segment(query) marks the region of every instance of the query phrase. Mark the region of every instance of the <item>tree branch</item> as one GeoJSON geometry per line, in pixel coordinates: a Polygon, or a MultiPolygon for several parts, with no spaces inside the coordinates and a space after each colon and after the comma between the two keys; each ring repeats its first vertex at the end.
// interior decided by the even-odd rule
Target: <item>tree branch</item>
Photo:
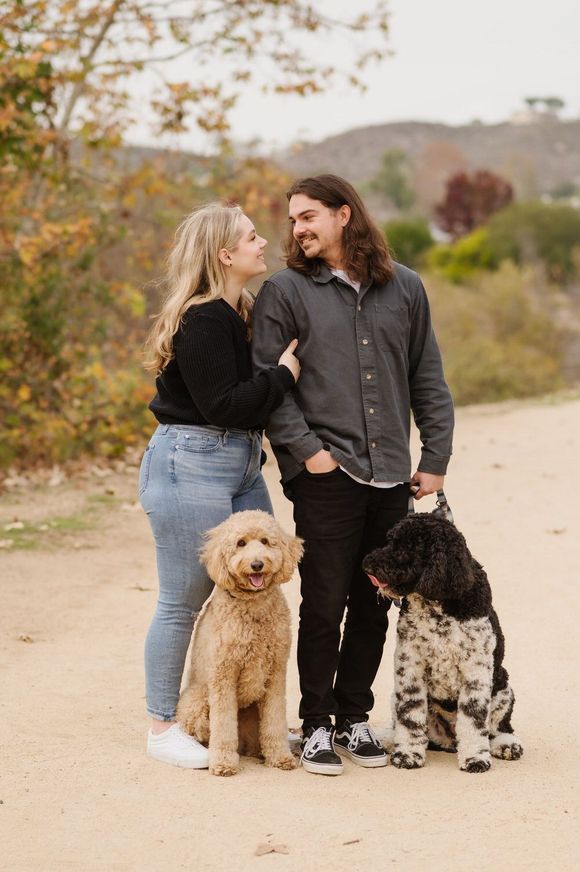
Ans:
{"type": "Polygon", "coordinates": [[[62,120],[59,126],[59,130],[61,134],[66,133],[70,122],[71,117],[77,102],[82,95],[86,85],[86,76],[94,58],[104,40],[107,33],[113,24],[117,13],[126,0],[113,0],[111,7],[94,39],[93,43],[86,56],[81,59],[81,63],[82,71],[85,75],[76,82],[64,110],[62,120]]]}

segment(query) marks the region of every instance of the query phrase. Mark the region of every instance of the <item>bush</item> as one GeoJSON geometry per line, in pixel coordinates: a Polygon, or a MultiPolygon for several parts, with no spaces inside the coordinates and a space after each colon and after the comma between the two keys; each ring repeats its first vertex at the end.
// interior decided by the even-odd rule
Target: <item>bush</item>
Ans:
{"type": "Polygon", "coordinates": [[[512,204],[490,219],[487,225],[488,243],[497,261],[509,258],[519,263],[523,263],[539,259],[545,263],[550,279],[559,282],[563,282],[573,277],[575,271],[574,248],[580,247],[580,212],[571,206],[556,204],[546,204],[539,201],[512,204]]]}
{"type": "Polygon", "coordinates": [[[425,276],[432,307],[435,326],[444,358],[446,376],[457,405],[498,401],[512,398],[532,396],[558,389],[563,384],[562,361],[563,334],[552,322],[548,307],[541,309],[532,294],[533,276],[531,270],[522,270],[510,263],[504,263],[496,273],[479,274],[470,287],[461,287],[447,282],[436,276],[425,276]]]}
{"type": "Polygon", "coordinates": [[[418,266],[425,251],[433,245],[433,238],[427,221],[421,217],[411,218],[391,221],[384,225],[384,230],[387,240],[396,260],[412,268],[418,266]]]}
{"type": "Polygon", "coordinates": [[[481,228],[452,244],[440,244],[433,247],[427,254],[426,263],[428,267],[437,271],[455,284],[471,278],[479,271],[494,269],[499,265],[499,259],[490,244],[486,228],[481,228]]]}

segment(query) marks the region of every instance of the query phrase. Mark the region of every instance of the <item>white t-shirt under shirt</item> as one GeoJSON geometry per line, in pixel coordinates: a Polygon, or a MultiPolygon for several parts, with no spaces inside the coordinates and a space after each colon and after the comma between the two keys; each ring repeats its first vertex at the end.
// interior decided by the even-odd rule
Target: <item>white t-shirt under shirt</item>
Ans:
{"type": "MultiPolygon", "coordinates": [[[[403,482],[378,482],[373,479],[369,482],[367,482],[355,476],[342,467],[339,467],[351,478],[359,483],[379,488],[390,488],[400,484],[403,482]]],[[[337,269],[331,269],[332,273],[347,283],[358,293],[360,290],[361,283],[350,278],[345,271],[337,269]]]]}

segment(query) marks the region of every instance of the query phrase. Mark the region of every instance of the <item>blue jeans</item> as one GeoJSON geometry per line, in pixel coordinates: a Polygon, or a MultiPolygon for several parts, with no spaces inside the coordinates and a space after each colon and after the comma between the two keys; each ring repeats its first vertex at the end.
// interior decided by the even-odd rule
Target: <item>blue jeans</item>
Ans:
{"type": "Polygon", "coordinates": [[[214,587],[198,557],[203,533],[226,519],[231,513],[251,509],[259,509],[272,513],[272,505],[260,470],[261,438],[257,431],[227,430],[211,426],[159,425],[146,449],[140,468],[139,493],[141,504],[148,516],[156,546],[159,581],[159,597],[156,611],[147,636],[145,649],[146,696],[148,713],[154,718],[168,722],[174,718],[187,651],[195,619],[214,587]]]}

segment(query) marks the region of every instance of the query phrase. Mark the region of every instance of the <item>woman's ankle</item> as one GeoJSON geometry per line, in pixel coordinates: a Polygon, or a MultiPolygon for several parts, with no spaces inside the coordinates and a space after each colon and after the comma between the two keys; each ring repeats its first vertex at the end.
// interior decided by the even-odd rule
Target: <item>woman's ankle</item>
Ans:
{"type": "Polygon", "coordinates": [[[167,721],[163,721],[155,719],[151,719],[151,732],[155,735],[159,735],[165,732],[172,726],[177,722],[175,720],[167,721]]]}

